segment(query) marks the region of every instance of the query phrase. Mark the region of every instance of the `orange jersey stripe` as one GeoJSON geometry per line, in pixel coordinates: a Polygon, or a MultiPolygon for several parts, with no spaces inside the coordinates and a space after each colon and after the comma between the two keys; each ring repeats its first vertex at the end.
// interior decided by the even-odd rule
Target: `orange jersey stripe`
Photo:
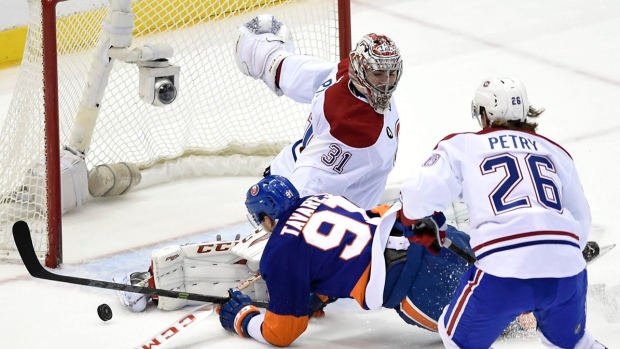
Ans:
{"type": "Polygon", "coordinates": [[[367,309],[364,305],[365,299],[365,295],[366,287],[368,283],[370,275],[370,264],[365,270],[358,281],[354,287],[351,291],[350,296],[358,302],[362,308],[367,309]]]}
{"type": "Polygon", "coordinates": [[[273,345],[284,347],[293,343],[306,329],[308,325],[308,316],[297,317],[290,315],[278,315],[267,310],[264,319],[261,329],[262,334],[264,339],[273,345]]]}

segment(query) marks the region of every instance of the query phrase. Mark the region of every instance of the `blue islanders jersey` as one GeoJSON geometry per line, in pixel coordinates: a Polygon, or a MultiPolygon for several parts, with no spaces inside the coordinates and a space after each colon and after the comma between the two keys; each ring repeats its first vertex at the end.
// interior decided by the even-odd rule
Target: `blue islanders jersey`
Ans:
{"type": "Polygon", "coordinates": [[[267,285],[270,296],[270,302],[265,315],[261,330],[263,338],[271,344],[281,345],[290,343],[306,330],[308,322],[308,300],[311,292],[336,298],[353,298],[366,310],[365,293],[370,273],[372,239],[380,218],[369,218],[365,211],[343,197],[324,194],[300,199],[299,204],[281,217],[266,246],[261,259],[260,266],[261,274],[267,285]]]}
{"type": "MultiPolygon", "coordinates": [[[[384,297],[384,307],[395,309],[401,318],[407,323],[421,327],[431,331],[438,331],[438,321],[444,307],[449,303],[469,265],[465,261],[444,247],[437,256],[429,252],[427,248],[419,244],[413,243],[408,247],[406,261],[395,263],[387,270],[384,297]]],[[[473,254],[469,244],[469,236],[448,224],[447,235],[453,243],[473,254]]]]}
{"type": "MultiPolygon", "coordinates": [[[[288,346],[306,330],[308,323],[309,294],[313,293],[335,298],[354,298],[363,309],[395,308],[405,321],[435,331],[441,310],[449,301],[467,267],[466,263],[449,251],[443,251],[437,256],[428,253],[422,245],[414,244],[405,247],[407,258],[386,268],[385,250],[400,202],[396,204],[381,217],[369,218],[365,210],[353,204],[344,197],[322,194],[303,198],[280,218],[263,252],[260,264],[261,274],[267,285],[270,301],[265,314],[252,318],[248,326],[248,333],[257,340],[280,346],[288,346]]],[[[448,236],[457,244],[469,249],[468,236],[451,227],[448,236]]]]}

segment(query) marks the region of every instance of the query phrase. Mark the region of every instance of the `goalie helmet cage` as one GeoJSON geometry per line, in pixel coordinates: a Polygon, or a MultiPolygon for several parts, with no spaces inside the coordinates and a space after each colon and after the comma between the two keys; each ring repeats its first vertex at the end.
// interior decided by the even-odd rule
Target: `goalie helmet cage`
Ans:
{"type": "Polygon", "coordinates": [[[20,71],[0,141],[0,260],[19,260],[11,233],[13,223],[22,219],[29,224],[37,256],[53,269],[62,263],[62,215],[60,150],[76,137],[89,138],[83,148],[87,168],[91,170],[97,165],[124,162],[135,163],[142,173],[141,187],[181,177],[201,175],[258,175],[273,156],[283,147],[301,137],[308,112],[307,106],[297,104],[285,97],[279,98],[260,82],[240,74],[234,63],[233,50],[237,26],[263,12],[273,14],[292,29],[296,53],[315,55],[334,62],[347,56],[350,50],[350,0],[175,0],[164,2],[153,0],[29,0],[30,12],[27,39],[20,71]],[[181,67],[177,100],[164,107],[151,106],[139,99],[139,74],[137,65],[108,58],[106,46],[103,57],[97,47],[109,35],[122,32],[124,28],[109,27],[117,11],[107,7],[120,4],[134,14],[131,47],[147,47],[154,42],[168,44],[175,50],[169,62],[181,67]],[[78,109],[98,109],[91,119],[91,139],[78,120],[78,109]],[[110,70],[101,74],[101,65],[110,62],[110,70]],[[93,79],[93,71],[99,70],[99,78],[93,79]],[[97,102],[90,106],[85,101],[97,102]]]}

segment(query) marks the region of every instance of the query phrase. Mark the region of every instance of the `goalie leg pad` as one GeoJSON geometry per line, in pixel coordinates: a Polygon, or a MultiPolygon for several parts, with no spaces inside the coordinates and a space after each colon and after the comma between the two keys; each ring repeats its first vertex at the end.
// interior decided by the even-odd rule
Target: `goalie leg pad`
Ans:
{"type": "MultiPolygon", "coordinates": [[[[184,266],[186,292],[206,294],[219,296],[227,294],[229,288],[235,287],[252,276],[258,269],[259,255],[256,262],[251,262],[235,253],[237,247],[248,241],[247,239],[224,242],[220,241],[201,244],[194,244],[182,246],[185,255],[184,266]]],[[[254,300],[269,301],[265,281],[259,280],[242,292],[254,300]]],[[[264,234],[252,234],[251,236],[256,238],[264,234]]],[[[261,254],[263,248],[258,248],[261,254]]]]}
{"type": "MultiPolygon", "coordinates": [[[[229,288],[235,287],[255,274],[248,267],[245,260],[232,252],[233,246],[239,244],[241,240],[218,242],[191,244],[180,246],[172,246],[153,251],[152,256],[152,271],[156,288],[218,296],[226,295],[229,288]]],[[[175,310],[190,304],[200,304],[177,298],[159,297],[157,307],[163,310],[175,310]]],[[[243,291],[254,300],[268,300],[266,285],[260,281],[243,291]]]]}
{"type": "Polygon", "coordinates": [[[245,259],[247,265],[250,270],[255,272],[259,270],[259,263],[268,240],[270,233],[267,232],[261,229],[254,232],[242,240],[232,248],[232,252],[241,258],[245,259]]]}
{"type": "MultiPolygon", "coordinates": [[[[169,246],[152,252],[151,258],[152,262],[152,271],[156,288],[158,288],[180,292],[186,292],[185,285],[185,277],[183,267],[185,256],[180,246],[169,246]]],[[[174,310],[179,309],[187,305],[187,300],[183,299],[164,297],[157,297],[157,308],[165,310],[174,310]]]]}
{"type": "MultiPolygon", "coordinates": [[[[239,284],[248,279],[253,275],[244,264],[232,264],[206,265],[198,266],[195,260],[186,260],[186,265],[187,269],[194,270],[186,278],[185,284],[187,292],[212,295],[217,296],[227,295],[228,290],[239,286],[239,284]],[[191,267],[196,265],[196,269],[191,267]]],[[[265,282],[261,278],[247,288],[241,291],[245,295],[249,296],[252,300],[257,301],[268,302],[269,298],[265,282]]],[[[189,301],[188,305],[200,304],[200,302],[189,301]]]]}

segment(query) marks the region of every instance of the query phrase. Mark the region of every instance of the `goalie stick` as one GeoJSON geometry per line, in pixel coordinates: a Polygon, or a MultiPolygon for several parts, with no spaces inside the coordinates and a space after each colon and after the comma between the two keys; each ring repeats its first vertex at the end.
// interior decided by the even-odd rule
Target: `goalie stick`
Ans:
{"type": "MultiPolygon", "coordinates": [[[[146,287],[130,285],[105,281],[55,274],[49,271],[42,266],[35,253],[29,228],[26,222],[22,221],[17,221],[13,226],[13,235],[15,243],[21,258],[30,275],[36,278],[67,283],[99,288],[137,293],[148,295],[156,295],[162,297],[178,298],[202,302],[222,304],[231,299],[227,296],[224,297],[182,292],[146,287]]],[[[256,307],[266,307],[268,303],[260,302],[252,302],[256,307]]]]}
{"type": "MultiPolygon", "coordinates": [[[[206,304],[195,307],[192,311],[175,321],[163,330],[159,332],[153,337],[134,349],[146,349],[161,348],[177,338],[179,333],[184,332],[210,316],[215,312],[215,305],[211,303],[206,304]]],[[[255,275],[240,284],[235,288],[242,291],[261,278],[260,273],[256,273],[255,275]]]]}

